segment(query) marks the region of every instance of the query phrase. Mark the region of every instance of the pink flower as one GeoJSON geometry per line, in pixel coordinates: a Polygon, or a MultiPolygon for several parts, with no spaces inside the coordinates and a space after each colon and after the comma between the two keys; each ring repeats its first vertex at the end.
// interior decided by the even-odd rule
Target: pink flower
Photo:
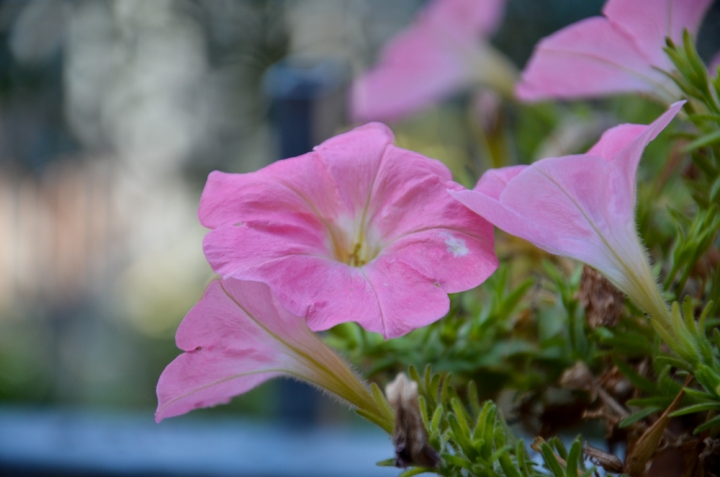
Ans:
{"type": "Polygon", "coordinates": [[[261,281],[269,284],[282,304],[293,314],[306,317],[310,330],[324,330],[346,321],[356,321],[368,330],[381,333],[387,338],[396,337],[437,320],[449,310],[448,294],[470,289],[484,281],[498,266],[493,247],[492,226],[452,199],[445,190],[462,188],[452,182],[449,170],[440,162],[394,146],[392,133],[385,125],[373,123],[332,138],[305,155],[277,162],[255,173],[243,174],[211,173],[202,196],[199,213],[201,223],[212,230],[204,240],[204,252],[213,269],[222,276],[261,281]]]}
{"type": "Polygon", "coordinates": [[[393,417],[376,402],[368,389],[343,361],[308,328],[303,319],[289,313],[280,305],[268,286],[262,283],[227,279],[212,283],[199,303],[191,309],[180,325],[176,335],[177,346],[185,351],[166,367],[159,379],[157,388],[158,406],[155,416],[157,421],[186,413],[194,409],[227,403],[234,396],[244,393],[270,378],[285,376],[303,380],[330,392],[360,410],[381,427],[392,429],[393,417]]]}
{"type": "Polygon", "coordinates": [[[680,92],[671,79],[659,70],[670,72],[675,69],[664,51],[666,36],[681,44],[683,29],[688,29],[691,34],[695,34],[712,0],[608,0],[603,9],[604,17],[592,17],[573,24],[540,41],[516,88],[517,97],[528,102],[552,98],[562,99],[592,97],[621,93],[639,92],[646,93],[668,102],[675,100],[680,96],[680,92]]]}
{"type": "Polygon", "coordinates": [[[514,66],[484,40],[495,30],[501,20],[504,0],[433,0],[418,16],[416,22],[389,42],[384,48],[378,65],[355,81],[351,97],[352,116],[356,121],[379,120],[394,120],[422,109],[445,98],[454,92],[478,84],[485,84],[510,93],[516,75],[514,66]]]}
{"type": "Polygon", "coordinates": [[[522,238],[551,253],[576,259],[593,267],[602,273],[617,287],[658,320],[669,320],[668,310],[660,294],[635,227],[636,171],[645,146],[661,132],[679,111],[685,102],[678,102],[649,126],[628,124],[618,126],[605,132],[598,143],[585,154],[543,159],[529,166],[517,166],[491,170],[483,175],[473,191],[450,191],[451,195],[471,209],[504,231],[522,238]]]}

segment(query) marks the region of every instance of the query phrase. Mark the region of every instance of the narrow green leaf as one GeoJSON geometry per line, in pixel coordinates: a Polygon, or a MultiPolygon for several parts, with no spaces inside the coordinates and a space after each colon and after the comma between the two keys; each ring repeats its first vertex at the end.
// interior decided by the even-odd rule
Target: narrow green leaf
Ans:
{"type": "Polygon", "coordinates": [[[468,434],[465,434],[464,431],[457,418],[458,417],[451,413],[447,415],[447,421],[453,433],[454,440],[460,447],[465,456],[472,461],[477,457],[477,453],[472,445],[468,434]]]}
{"type": "Polygon", "coordinates": [[[641,420],[658,411],[662,410],[662,408],[657,406],[652,406],[634,413],[620,421],[618,425],[619,428],[627,427],[641,420]]]}
{"type": "Polygon", "coordinates": [[[578,469],[581,461],[582,449],[582,445],[578,437],[573,443],[568,454],[567,461],[566,473],[567,477],[578,477],[578,469]]]}
{"type": "Polygon", "coordinates": [[[716,130],[711,133],[701,136],[691,142],[682,148],[683,153],[691,152],[697,149],[708,146],[713,145],[720,142],[720,130],[716,130]]]}
{"type": "MultiPolygon", "coordinates": [[[[498,456],[498,460],[501,468],[507,477],[522,477],[523,470],[521,466],[519,471],[518,466],[514,465],[508,453],[504,452],[498,456]]],[[[524,472],[529,475],[529,471],[524,472]]]]}
{"type": "Polygon", "coordinates": [[[720,410],[720,402],[708,402],[710,403],[705,403],[688,406],[680,409],[670,414],[670,417],[675,417],[695,413],[714,410],[720,410]]]}
{"type": "Polygon", "coordinates": [[[441,420],[443,416],[444,409],[441,403],[436,408],[432,417],[429,428],[435,433],[439,432],[441,420]]]}
{"type": "Polygon", "coordinates": [[[468,401],[473,413],[473,417],[477,417],[481,411],[476,383],[472,380],[468,381],[467,389],[468,401]]]}
{"type": "Polygon", "coordinates": [[[695,429],[694,434],[698,434],[715,426],[720,425],[720,415],[718,415],[699,426],[695,429]]]}
{"type": "Polygon", "coordinates": [[[552,473],[554,477],[565,477],[562,467],[558,461],[556,456],[550,447],[547,443],[541,443],[541,453],[543,457],[544,462],[546,466],[552,473]]]}
{"type": "Polygon", "coordinates": [[[395,458],[390,458],[376,462],[377,467],[378,466],[385,467],[394,467],[395,465],[395,458]]]}

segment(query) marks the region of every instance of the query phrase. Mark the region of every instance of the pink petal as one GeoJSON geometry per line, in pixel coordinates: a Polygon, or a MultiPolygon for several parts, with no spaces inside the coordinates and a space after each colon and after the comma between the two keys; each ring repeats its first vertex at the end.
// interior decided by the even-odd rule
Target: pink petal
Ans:
{"type": "Polygon", "coordinates": [[[380,123],[370,123],[327,140],[315,148],[315,152],[320,156],[332,179],[339,194],[340,202],[343,206],[343,210],[353,215],[366,206],[369,197],[376,177],[387,148],[392,145],[394,138],[392,131],[386,126],[380,123]]]}
{"type": "Polygon", "coordinates": [[[670,37],[675,43],[682,43],[682,35],[683,29],[688,29],[693,36],[698,30],[703,19],[713,0],[609,0],[603,8],[603,12],[610,22],[627,35],[633,39],[638,48],[652,65],[668,70],[672,69],[671,63],[664,52],[665,38],[670,37]]]}
{"type": "Polygon", "coordinates": [[[385,251],[385,255],[406,264],[423,276],[429,278],[431,283],[447,293],[454,293],[473,288],[490,276],[497,268],[498,262],[494,252],[494,246],[492,238],[492,227],[487,221],[482,220],[483,224],[488,224],[483,236],[471,235],[466,229],[462,230],[435,228],[403,236],[391,244],[385,251]]]}
{"type": "Polygon", "coordinates": [[[158,400],[157,421],[185,413],[197,408],[226,403],[234,396],[245,392],[266,380],[283,373],[298,374],[305,373],[292,349],[284,343],[283,339],[300,346],[312,344],[313,337],[301,319],[290,314],[280,307],[267,286],[261,283],[228,281],[211,283],[202,300],[191,310],[178,328],[176,340],[178,346],[186,352],[171,362],[160,377],[157,388],[158,400]]]}
{"type": "Polygon", "coordinates": [[[502,192],[510,181],[529,166],[519,165],[521,166],[511,166],[498,169],[492,169],[483,174],[483,175],[475,186],[474,190],[482,193],[495,200],[499,199],[502,192]]]}
{"type": "Polygon", "coordinates": [[[286,256],[314,256],[327,258],[330,254],[327,243],[328,239],[320,227],[314,228],[283,224],[257,220],[243,222],[242,226],[226,225],[216,228],[207,234],[203,242],[203,250],[207,259],[214,271],[222,276],[233,276],[244,279],[243,271],[286,256]]]}
{"type": "Polygon", "coordinates": [[[352,116],[355,121],[380,120],[394,120],[417,111],[444,98],[470,81],[462,60],[456,52],[457,48],[439,29],[427,23],[422,23],[413,26],[387,44],[376,67],[354,81],[351,94],[351,106],[352,116]]]}
{"type": "Polygon", "coordinates": [[[263,281],[272,287],[281,303],[293,314],[306,317],[308,326],[314,331],[321,331],[347,321],[355,321],[372,331],[382,332],[383,327],[381,313],[376,297],[361,270],[330,259],[299,255],[290,255],[262,263],[254,267],[233,272],[232,276],[243,279],[263,281]]]}
{"type": "Polygon", "coordinates": [[[326,167],[317,154],[309,153],[294,159],[278,161],[258,172],[246,174],[229,174],[216,171],[210,174],[202,195],[199,212],[200,221],[205,227],[213,228],[225,224],[258,219],[291,224],[301,224],[317,227],[321,221],[334,219],[339,213],[338,193],[326,167]],[[241,201],[231,201],[226,198],[241,195],[245,199],[241,201]]]}
{"type": "Polygon", "coordinates": [[[526,101],[534,101],[551,98],[574,98],[598,96],[614,93],[632,92],[636,91],[661,94],[671,82],[660,73],[656,71],[635,45],[631,38],[615,29],[607,19],[600,17],[594,17],[573,24],[544,39],[537,45],[534,53],[522,74],[522,79],[515,89],[519,98],[526,101]]]}
{"type": "Polygon", "coordinates": [[[605,131],[598,142],[587,152],[587,154],[601,157],[609,161],[613,159],[615,155],[646,130],[649,126],[636,124],[622,124],[605,131]]]}
{"type": "Polygon", "coordinates": [[[432,278],[421,275],[417,270],[409,266],[393,255],[383,255],[361,269],[373,291],[380,308],[379,318],[368,322],[358,321],[365,329],[381,333],[387,339],[401,336],[414,329],[430,324],[446,314],[449,310],[449,299],[446,292],[441,289],[432,278]]]}
{"type": "Polygon", "coordinates": [[[378,227],[384,240],[391,240],[399,236],[432,227],[478,225],[471,217],[456,217],[457,213],[463,213],[463,208],[457,206],[445,192],[452,178],[451,173],[447,167],[439,161],[427,158],[411,151],[390,146],[386,151],[384,160],[374,181],[372,194],[368,206],[368,222],[378,227]]]}
{"type": "Polygon", "coordinates": [[[616,151],[611,158],[616,172],[616,189],[624,191],[628,194],[616,194],[614,203],[620,210],[630,209],[634,211],[636,200],[636,172],[645,147],[670,123],[687,101],[678,101],[670,106],[666,112],[648,126],[640,128],[626,128],[616,131],[610,130],[607,139],[604,134],[600,142],[607,144],[602,146],[597,145],[592,148],[604,149],[606,153],[616,151]],[[615,141],[623,148],[607,146],[611,141],[615,141]]]}

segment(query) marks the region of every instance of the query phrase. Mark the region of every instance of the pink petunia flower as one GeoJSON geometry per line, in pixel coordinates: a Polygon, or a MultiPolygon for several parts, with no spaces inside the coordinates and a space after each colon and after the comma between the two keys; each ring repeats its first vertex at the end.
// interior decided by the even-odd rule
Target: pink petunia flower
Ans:
{"type": "Polygon", "coordinates": [[[204,241],[205,255],[215,271],[224,277],[263,281],[269,284],[282,304],[293,314],[306,317],[309,328],[317,332],[347,321],[355,321],[370,331],[382,333],[385,338],[396,337],[435,321],[449,310],[448,294],[470,289],[484,281],[498,266],[494,252],[492,226],[452,199],[445,190],[462,188],[452,182],[449,170],[440,162],[394,146],[392,132],[382,124],[372,123],[330,139],[308,154],[277,162],[257,172],[246,174],[211,173],[201,199],[199,217],[202,224],[211,229],[204,241]]]}
{"type": "Polygon", "coordinates": [[[681,44],[683,28],[695,35],[712,0],[608,0],[603,9],[604,17],[592,17],[573,24],[540,41],[522,75],[521,81],[516,85],[516,94],[521,100],[535,101],[553,98],[567,99],[593,97],[620,93],[643,92],[664,101],[671,102],[681,97],[679,89],[661,70],[669,72],[675,70],[664,50],[666,36],[681,44]]]}
{"type": "Polygon", "coordinates": [[[514,66],[485,40],[500,23],[505,0],[433,0],[418,16],[416,22],[389,42],[383,49],[378,66],[356,79],[353,85],[351,96],[351,110],[353,119],[357,121],[380,120],[394,120],[422,109],[443,99],[457,91],[480,83],[511,94],[516,74],[514,66]]]}
{"type": "MultiPolygon", "coordinates": [[[[595,268],[651,315],[666,324],[670,320],[667,307],[660,294],[635,226],[636,182],[636,171],[645,146],[665,128],[682,107],[684,101],[673,104],[669,110],[648,126],[630,124],[620,125],[605,132],[597,144],[585,154],[543,159],[529,166],[507,167],[486,172],[472,191],[450,191],[451,195],[502,230],[522,238],[551,253],[579,260],[595,268]]],[[[669,326],[663,326],[660,331],[666,333],[669,326]]]]}
{"type": "Polygon", "coordinates": [[[183,414],[195,409],[227,403],[232,397],[246,392],[265,381],[278,376],[285,376],[303,380],[329,392],[358,409],[382,427],[391,430],[393,417],[376,402],[368,388],[334,352],[309,330],[303,319],[288,312],[280,305],[268,286],[263,283],[227,279],[212,283],[199,303],[191,309],[178,328],[176,336],[177,346],[185,352],[168,365],[161,375],[157,386],[158,406],[155,416],[156,421],[183,414]]]}

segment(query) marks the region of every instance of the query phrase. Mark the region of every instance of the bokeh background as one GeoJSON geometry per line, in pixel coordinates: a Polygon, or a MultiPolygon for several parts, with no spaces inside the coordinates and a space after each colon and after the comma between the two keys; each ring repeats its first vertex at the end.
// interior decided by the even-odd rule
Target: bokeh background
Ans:
{"type": "MultiPolygon", "coordinates": [[[[68,410],[116,416],[103,424],[110,429],[119,422],[151,422],[156,403],[154,388],[161,370],[178,354],[172,338],[179,322],[213,277],[200,248],[205,231],[196,220],[197,205],[207,173],[216,169],[232,172],[250,172],[280,158],[304,153],[313,145],[352,126],[347,117],[346,94],[351,78],[373,65],[381,45],[408,24],[424,2],[417,0],[0,0],[0,411],[0,416],[26,416],[15,423],[21,430],[27,415],[50,420],[44,412],[68,410]]],[[[197,412],[191,419],[225,423],[248,418],[280,425],[286,418],[314,426],[359,426],[349,413],[301,386],[272,382],[222,408],[197,412]]],[[[510,0],[504,25],[491,41],[521,68],[538,39],[578,19],[600,13],[603,0],[510,0]]],[[[468,152],[465,119],[468,94],[461,94],[444,104],[394,126],[400,143],[452,164],[468,152]]],[[[708,58],[719,47],[720,15],[716,4],[700,33],[699,51],[708,58]]],[[[3,454],[0,438],[0,469],[26,465],[3,454]]],[[[534,157],[518,145],[515,160],[527,162],[534,157]]],[[[374,434],[388,450],[376,460],[390,456],[392,450],[381,434],[374,434]]],[[[46,475],[54,475],[52,458],[44,464],[46,475]]]]}

